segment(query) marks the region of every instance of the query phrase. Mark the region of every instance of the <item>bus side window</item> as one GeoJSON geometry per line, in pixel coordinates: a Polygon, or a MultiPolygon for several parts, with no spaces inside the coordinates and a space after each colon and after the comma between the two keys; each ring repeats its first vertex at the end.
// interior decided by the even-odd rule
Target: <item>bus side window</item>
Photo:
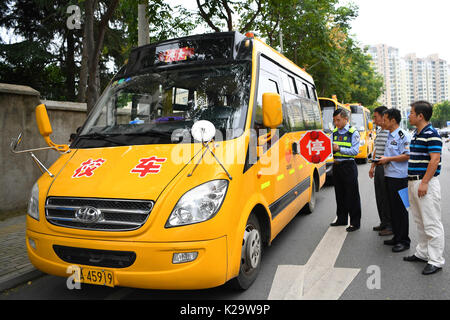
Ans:
{"type": "Polygon", "coordinates": [[[310,86],[307,87],[309,87],[310,97],[311,100],[317,101],[317,95],[315,90],[314,87],[310,86]]]}
{"type": "Polygon", "coordinates": [[[291,94],[285,92],[284,94],[286,107],[283,109],[286,110],[286,115],[284,115],[285,120],[287,123],[291,131],[300,131],[305,130],[305,126],[304,117],[302,110],[301,98],[296,95],[291,94]]]}
{"type": "Polygon", "coordinates": [[[298,87],[298,94],[301,96],[299,97],[308,98],[307,88],[305,83],[298,79],[296,79],[297,89],[298,87]]]}
{"type": "Polygon", "coordinates": [[[291,76],[283,72],[281,72],[281,74],[283,82],[283,91],[286,92],[293,93],[297,93],[297,91],[294,78],[291,76]]]}
{"type": "Polygon", "coordinates": [[[301,102],[305,123],[307,130],[314,130],[322,128],[321,117],[320,106],[314,98],[314,96],[310,96],[311,92],[312,86],[303,82],[302,81],[302,85],[303,85],[308,96],[301,98],[301,102]]]}
{"type": "Polygon", "coordinates": [[[263,123],[262,101],[262,97],[263,93],[280,93],[278,86],[278,84],[275,80],[271,79],[272,75],[261,70],[260,78],[259,82],[258,91],[257,105],[255,111],[254,124],[254,128],[259,136],[261,131],[265,131],[261,129],[266,129],[263,123]]]}

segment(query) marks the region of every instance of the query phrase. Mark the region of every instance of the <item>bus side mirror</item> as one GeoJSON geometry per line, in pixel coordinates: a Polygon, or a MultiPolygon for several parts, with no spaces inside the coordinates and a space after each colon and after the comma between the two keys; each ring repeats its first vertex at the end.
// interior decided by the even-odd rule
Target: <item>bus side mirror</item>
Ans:
{"type": "Polygon", "coordinates": [[[283,116],[281,98],[279,94],[275,93],[264,93],[262,97],[263,122],[264,126],[273,129],[274,129],[281,124],[283,120],[283,116]]]}
{"type": "Polygon", "coordinates": [[[46,108],[44,104],[41,104],[36,107],[36,119],[38,127],[40,133],[44,138],[49,136],[53,132],[47,112],[46,108]]]}
{"type": "Polygon", "coordinates": [[[370,131],[373,130],[373,123],[371,120],[368,125],[368,127],[370,131]]]}
{"type": "Polygon", "coordinates": [[[53,142],[50,138],[50,134],[52,134],[52,129],[46,108],[44,104],[40,104],[35,108],[37,125],[40,133],[43,137],[45,141],[48,145],[56,150],[61,152],[65,152],[69,149],[69,145],[58,145],[53,142]]]}

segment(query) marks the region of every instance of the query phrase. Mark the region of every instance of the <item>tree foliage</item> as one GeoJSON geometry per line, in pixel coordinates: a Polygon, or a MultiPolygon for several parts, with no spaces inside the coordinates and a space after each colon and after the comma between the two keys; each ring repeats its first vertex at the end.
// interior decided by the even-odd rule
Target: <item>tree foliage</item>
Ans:
{"type": "Polygon", "coordinates": [[[447,127],[447,121],[450,121],[450,101],[444,101],[442,102],[434,105],[433,108],[433,114],[431,120],[432,123],[434,127],[440,128],[447,127]]]}
{"type": "Polygon", "coordinates": [[[75,95],[75,80],[77,72],[75,64],[75,52],[80,49],[75,40],[81,33],[76,30],[70,30],[65,27],[67,1],[61,0],[50,1],[40,0],[7,0],[1,3],[0,12],[0,26],[12,31],[20,39],[18,43],[11,44],[7,43],[2,44],[0,67],[2,71],[0,75],[0,81],[21,84],[33,85],[45,98],[62,99],[73,99],[75,95]],[[55,72],[55,68],[60,68],[59,72],[55,72]],[[49,79],[49,74],[54,75],[49,79]]]}
{"type": "Polygon", "coordinates": [[[349,33],[350,23],[357,15],[357,8],[353,6],[339,6],[337,0],[266,0],[266,4],[259,21],[255,21],[255,27],[271,46],[281,49],[280,45],[280,33],[283,41],[283,54],[312,75],[315,80],[319,95],[330,98],[334,93],[342,102],[359,102],[365,105],[372,105],[381,93],[382,79],[376,75],[371,65],[371,61],[365,49],[361,49],[349,33]]]}

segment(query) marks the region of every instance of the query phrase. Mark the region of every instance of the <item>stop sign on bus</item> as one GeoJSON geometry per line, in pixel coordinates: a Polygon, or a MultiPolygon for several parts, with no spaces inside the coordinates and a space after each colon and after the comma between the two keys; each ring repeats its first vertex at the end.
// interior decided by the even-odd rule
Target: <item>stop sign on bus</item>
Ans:
{"type": "Polygon", "coordinates": [[[325,161],[332,153],[332,143],[330,138],[322,131],[308,131],[300,140],[300,153],[305,160],[311,163],[320,163],[325,161]]]}

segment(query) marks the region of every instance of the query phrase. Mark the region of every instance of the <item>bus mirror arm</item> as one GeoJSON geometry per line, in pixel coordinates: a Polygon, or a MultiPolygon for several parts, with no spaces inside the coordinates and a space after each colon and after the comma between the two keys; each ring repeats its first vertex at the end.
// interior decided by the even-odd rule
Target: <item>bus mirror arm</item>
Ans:
{"type": "Polygon", "coordinates": [[[37,151],[44,150],[52,149],[55,150],[55,148],[53,147],[46,147],[38,148],[23,150],[17,150],[17,148],[22,140],[23,136],[22,132],[20,132],[18,136],[15,140],[13,139],[10,145],[10,151],[13,153],[17,154],[26,153],[28,152],[32,158],[34,162],[38,167],[41,171],[42,173],[46,172],[53,178],[54,176],[45,166],[34,154],[33,151],[37,151]]]}
{"type": "Polygon", "coordinates": [[[194,157],[201,151],[205,150],[191,172],[188,175],[190,178],[205,155],[207,151],[209,151],[225,172],[230,180],[232,180],[232,177],[214,153],[209,147],[209,144],[214,141],[214,136],[216,132],[214,125],[210,122],[206,120],[201,120],[193,124],[191,131],[192,135],[194,139],[202,142],[202,148],[194,157]]]}
{"type": "Polygon", "coordinates": [[[203,147],[201,151],[204,149],[204,151],[199,160],[196,164],[191,172],[191,173],[188,174],[188,177],[191,177],[201,161],[205,155],[208,150],[213,156],[218,163],[225,172],[230,180],[232,180],[232,177],[220,161],[216,156],[213,151],[209,148],[209,143],[213,141],[214,140],[211,140],[207,142],[202,142],[203,147]]]}

